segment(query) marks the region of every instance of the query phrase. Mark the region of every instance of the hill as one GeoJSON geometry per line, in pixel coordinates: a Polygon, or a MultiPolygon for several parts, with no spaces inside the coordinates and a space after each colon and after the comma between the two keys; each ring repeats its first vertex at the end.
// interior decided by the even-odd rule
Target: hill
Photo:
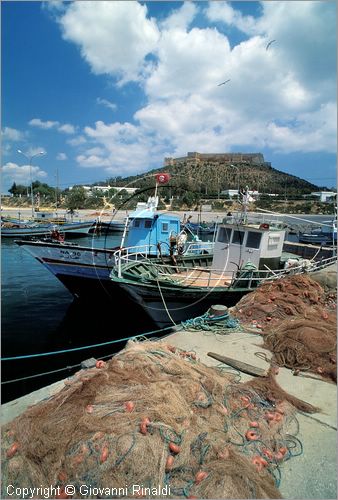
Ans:
{"type": "MultiPolygon", "coordinates": [[[[170,187],[202,195],[216,195],[223,190],[249,187],[249,189],[268,194],[274,193],[283,195],[287,192],[288,197],[298,197],[304,194],[308,194],[321,188],[305,180],[273,168],[267,163],[253,164],[247,161],[232,162],[233,167],[226,161],[218,161],[202,160],[197,164],[185,160],[160,168],[151,170],[143,174],[122,178],[118,178],[116,183],[119,187],[129,185],[141,188],[149,187],[154,185],[153,174],[166,172],[171,174],[170,187]]],[[[109,178],[108,182],[113,184],[114,180],[109,178]]]]}

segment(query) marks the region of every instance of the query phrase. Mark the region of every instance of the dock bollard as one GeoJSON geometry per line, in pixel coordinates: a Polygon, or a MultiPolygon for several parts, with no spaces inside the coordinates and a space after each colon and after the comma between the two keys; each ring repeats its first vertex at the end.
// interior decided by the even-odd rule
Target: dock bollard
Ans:
{"type": "Polygon", "coordinates": [[[224,316],[228,312],[228,308],[226,306],[222,305],[214,305],[210,307],[209,312],[209,316],[224,316]]]}

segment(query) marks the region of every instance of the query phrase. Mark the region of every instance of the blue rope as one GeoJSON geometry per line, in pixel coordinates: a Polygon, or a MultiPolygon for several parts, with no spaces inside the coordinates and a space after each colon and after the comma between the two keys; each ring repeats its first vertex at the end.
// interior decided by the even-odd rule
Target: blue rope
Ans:
{"type": "Polygon", "coordinates": [[[107,342],[86,346],[68,349],[43,353],[32,354],[28,355],[24,355],[13,357],[9,357],[1,358],[1,361],[9,361],[22,359],[26,359],[38,357],[54,355],[67,353],[77,351],[99,347],[130,340],[149,335],[162,332],[174,328],[171,326],[161,329],[152,331],[141,334],[123,338],[114,340],[107,342]]]}
{"type": "Polygon", "coordinates": [[[210,316],[208,311],[204,315],[191,319],[181,322],[181,326],[185,329],[198,329],[208,331],[212,331],[219,330],[227,328],[237,328],[239,325],[239,320],[232,318],[228,312],[220,316],[210,316]]]}

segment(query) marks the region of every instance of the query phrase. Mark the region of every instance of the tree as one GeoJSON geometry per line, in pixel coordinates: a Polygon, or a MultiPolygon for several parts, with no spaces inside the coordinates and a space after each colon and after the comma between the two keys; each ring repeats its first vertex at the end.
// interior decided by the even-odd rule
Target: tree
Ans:
{"type": "Polygon", "coordinates": [[[23,185],[17,185],[14,181],[13,184],[9,190],[8,188],[8,192],[9,192],[14,196],[22,195],[26,195],[27,193],[27,187],[23,185]]]}
{"type": "Polygon", "coordinates": [[[86,193],[83,187],[74,187],[73,189],[68,192],[66,200],[66,206],[70,211],[81,208],[85,205],[86,197],[86,193]]]}

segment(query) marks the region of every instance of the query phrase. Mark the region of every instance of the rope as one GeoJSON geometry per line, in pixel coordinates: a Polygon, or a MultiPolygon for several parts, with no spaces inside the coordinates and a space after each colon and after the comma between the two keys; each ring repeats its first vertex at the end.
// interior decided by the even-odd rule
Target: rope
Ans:
{"type": "Polygon", "coordinates": [[[204,315],[191,319],[181,322],[181,326],[185,329],[193,329],[198,330],[211,331],[215,333],[226,333],[226,329],[233,329],[239,327],[239,320],[232,318],[228,312],[221,316],[210,316],[209,311],[204,314],[204,315]]]}
{"type": "Polygon", "coordinates": [[[148,332],[141,334],[114,340],[107,342],[85,346],[63,350],[41,353],[27,355],[23,355],[14,357],[9,357],[1,358],[1,361],[10,361],[22,359],[26,359],[53,355],[62,354],[84,350],[93,348],[100,347],[112,344],[126,341],[142,337],[145,337],[152,334],[157,333],[171,329],[172,329],[172,325],[164,328],[148,332]]]}
{"type": "Polygon", "coordinates": [[[51,374],[63,371],[68,370],[81,366],[81,364],[77,364],[75,365],[69,366],[62,368],[50,371],[32,375],[6,381],[1,382],[1,385],[17,382],[29,379],[51,374]]]}

